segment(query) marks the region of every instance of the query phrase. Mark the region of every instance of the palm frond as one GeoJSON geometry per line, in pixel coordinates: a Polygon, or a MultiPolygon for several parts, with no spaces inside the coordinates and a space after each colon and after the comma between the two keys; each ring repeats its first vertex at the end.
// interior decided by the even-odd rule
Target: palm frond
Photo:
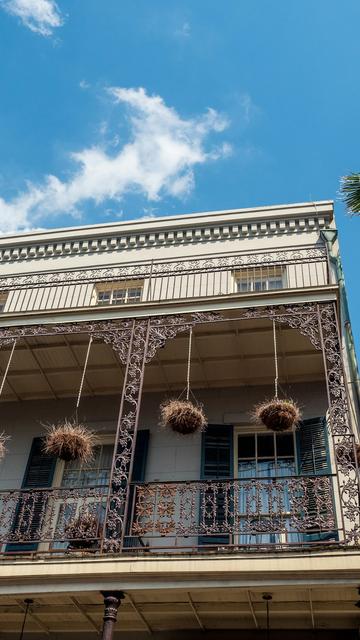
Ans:
{"type": "Polygon", "coordinates": [[[349,212],[352,214],[360,214],[360,173],[352,173],[348,175],[341,178],[341,189],[340,189],[343,200],[345,203],[349,212]]]}

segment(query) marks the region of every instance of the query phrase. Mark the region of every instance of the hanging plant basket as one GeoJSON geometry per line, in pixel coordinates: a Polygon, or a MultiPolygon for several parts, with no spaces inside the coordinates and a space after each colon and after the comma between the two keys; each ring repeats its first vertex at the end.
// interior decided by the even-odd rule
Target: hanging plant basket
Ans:
{"type": "Polygon", "coordinates": [[[3,432],[1,433],[0,434],[0,460],[1,460],[5,457],[7,450],[6,443],[10,438],[10,436],[8,436],[3,432]]]}
{"type": "Polygon", "coordinates": [[[200,431],[204,431],[207,425],[207,421],[205,415],[201,406],[195,404],[188,400],[171,400],[163,403],[160,408],[161,416],[160,423],[163,428],[171,430],[182,435],[186,435],[193,434],[200,431]]]}
{"type": "Polygon", "coordinates": [[[44,445],[44,452],[48,455],[53,455],[67,462],[77,460],[85,463],[92,459],[93,455],[93,449],[96,443],[97,439],[95,434],[83,425],[76,422],[65,421],[57,425],[50,425],[47,430],[44,445]]]}
{"type": "Polygon", "coordinates": [[[98,520],[95,515],[89,512],[85,512],[68,523],[65,528],[65,532],[66,536],[69,541],[69,550],[86,549],[92,548],[97,544],[98,524],[98,520]]]}
{"type": "Polygon", "coordinates": [[[274,399],[260,404],[255,407],[254,413],[256,421],[262,423],[270,430],[280,432],[290,430],[292,427],[297,425],[301,418],[301,414],[298,406],[290,399],[283,400],[275,398],[274,399]]]}

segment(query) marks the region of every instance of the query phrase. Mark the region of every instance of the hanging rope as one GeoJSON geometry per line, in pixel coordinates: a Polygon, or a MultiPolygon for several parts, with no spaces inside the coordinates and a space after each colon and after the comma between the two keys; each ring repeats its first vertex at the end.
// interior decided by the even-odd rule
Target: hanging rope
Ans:
{"type": "Polygon", "coordinates": [[[76,408],[76,420],[77,418],[77,411],[79,407],[80,402],[84,384],[86,371],[90,352],[90,350],[93,339],[92,335],[90,335],[87,351],[83,369],[82,377],[81,380],[77,399],[76,408]]]}
{"type": "Polygon", "coordinates": [[[8,361],[3,377],[0,387],[0,396],[1,396],[5,383],[7,376],[11,363],[15,349],[17,341],[17,339],[14,339],[13,344],[8,361]]]}
{"type": "Polygon", "coordinates": [[[277,344],[276,327],[275,320],[273,320],[273,330],[274,352],[275,373],[274,388],[274,397],[277,401],[278,397],[278,361],[277,348],[277,344]]]}
{"type": "Polygon", "coordinates": [[[186,398],[187,402],[189,400],[190,390],[190,380],[191,360],[192,340],[192,331],[193,331],[192,327],[190,327],[189,336],[188,356],[187,371],[187,381],[186,394],[186,398]]]}

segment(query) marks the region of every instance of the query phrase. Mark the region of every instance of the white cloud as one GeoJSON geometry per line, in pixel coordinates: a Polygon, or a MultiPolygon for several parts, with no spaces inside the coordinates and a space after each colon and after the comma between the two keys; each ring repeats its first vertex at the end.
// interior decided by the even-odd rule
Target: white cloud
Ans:
{"type": "Polygon", "coordinates": [[[84,90],[88,89],[92,86],[86,80],[82,79],[79,83],[79,87],[84,90]]]}
{"type": "Polygon", "coordinates": [[[243,93],[238,96],[238,101],[240,108],[242,116],[242,120],[243,124],[247,125],[259,114],[260,110],[258,106],[254,103],[251,97],[248,93],[243,93]]]}
{"type": "Polygon", "coordinates": [[[191,27],[189,23],[190,22],[184,21],[181,26],[175,30],[175,36],[179,37],[180,38],[189,38],[191,34],[191,27]]]}
{"type": "Polygon", "coordinates": [[[24,25],[34,32],[46,36],[51,36],[54,29],[63,25],[63,19],[55,0],[0,0],[0,7],[4,8],[9,13],[19,18],[24,25]]]}
{"type": "Polygon", "coordinates": [[[213,132],[221,133],[228,125],[228,120],[211,108],[202,115],[194,118],[183,119],[173,108],[167,106],[160,96],[149,96],[143,88],[127,89],[114,87],[107,91],[113,100],[127,108],[130,127],[130,138],[118,148],[95,145],[71,154],[71,158],[78,167],[66,182],[53,175],[46,176],[41,184],[27,184],[27,189],[12,200],[6,201],[0,198],[0,229],[5,232],[45,225],[50,216],[62,214],[79,215],[79,208],[87,199],[98,205],[108,200],[119,201],[126,193],[135,192],[143,194],[149,202],[155,202],[165,196],[185,197],[194,187],[194,166],[229,155],[229,145],[220,145],[219,149],[207,148],[208,137],[213,132]]]}

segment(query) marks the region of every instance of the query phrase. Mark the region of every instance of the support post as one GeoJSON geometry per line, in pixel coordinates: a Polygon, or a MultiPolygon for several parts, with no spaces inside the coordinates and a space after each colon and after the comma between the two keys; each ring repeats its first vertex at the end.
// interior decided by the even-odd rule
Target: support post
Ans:
{"type": "Polygon", "coordinates": [[[113,640],[113,636],[118,610],[122,600],[125,596],[123,592],[119,591],[103,591],[101,592],[104,597],[104,611],[102,637],[101,635],[102,640],[113,640]]]}

